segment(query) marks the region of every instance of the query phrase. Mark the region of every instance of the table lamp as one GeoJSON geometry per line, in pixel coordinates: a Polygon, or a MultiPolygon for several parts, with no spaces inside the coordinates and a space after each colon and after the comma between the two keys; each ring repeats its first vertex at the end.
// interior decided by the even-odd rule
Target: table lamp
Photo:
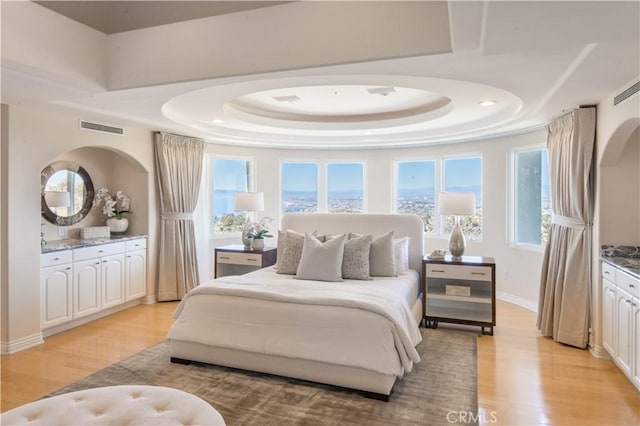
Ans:
{"type": "Polygon", "coordinates": [[[248,213],[262,211],[264,210],[264,194],[261,192],[239,192],[235,194],[235,199],[234,210],[239,211],[243,211],[247,213],[247,216],[242,231],[242,241],[245,250],[251,250],[251,239],[249,235],[253,230],[256,224],[250,220],[248,213]]]}
{"type": "Polygon", "coordinates": [[[455,224],[449,239],[449,251],[454,258],[458,258],[462,256],[464,252],[466,243],[465,238],[460,225],[460,215],[473,215],[475,212],[475,197],[473,193],[441,193],[439,199],[439,213],[442,215],[455,215],[455,224]]]}

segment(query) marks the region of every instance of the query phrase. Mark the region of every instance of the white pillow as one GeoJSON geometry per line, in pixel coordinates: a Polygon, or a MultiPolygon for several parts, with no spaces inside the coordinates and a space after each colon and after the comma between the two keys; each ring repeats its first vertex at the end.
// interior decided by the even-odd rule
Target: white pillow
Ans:
{"type": "Polygon", "coordinates": [[[399,238],[394,238],[393,242],[394,250],[394,257],[397,275],[404,275],[408,273],[409,267],[409,249],[410,237],[406,236],[399,238]]]}
{"type": "Polygon", "coordinates": [[[346,234],[334,237],[323,243],[313,236],[305,233],[302,253],[295,278],[305,280],[331,281],[332,282],[343,281],[342,276],[342,263],[343,259],[346,234]]]}
{"type": "MultiPolygon", "coordinates": [[[[394,234],[394,230],[387,233],[373,238],[370,250],[370,276],[385,276],[392,277],[397,276],[396,271],[393,240],[394,234]]],[[[361,237],[361,235],[351,233],[349,238],[361,237]]]]}

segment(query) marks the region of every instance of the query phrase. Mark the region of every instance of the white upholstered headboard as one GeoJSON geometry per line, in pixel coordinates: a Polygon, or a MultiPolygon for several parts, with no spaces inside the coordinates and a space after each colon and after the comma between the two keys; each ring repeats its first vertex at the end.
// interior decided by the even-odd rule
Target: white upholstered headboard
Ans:
{"type": "Polygon", "coordinates": [[[409,264],[410,268],[420,272],[422,267],[422,260],[424,253],[424,232],[423,223],[419,216],[411,214],[360,214],[354,213],[350,214],[344,213],[288,213],[283,216],[280,229],[285,230],[289,229],[301,232],[311,232],[316,231],[320,234],[335,234],[352,232],[360,234],[377,236],[393,230],[396,238],[406,236],[411,238],[409,248],[409,264]]]}

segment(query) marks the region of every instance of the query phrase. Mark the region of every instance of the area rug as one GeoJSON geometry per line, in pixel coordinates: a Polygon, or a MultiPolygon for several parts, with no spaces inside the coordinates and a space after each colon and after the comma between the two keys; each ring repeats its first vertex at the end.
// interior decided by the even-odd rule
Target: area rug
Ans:
{"type": "Polygon", "coordinates": [[[419,425],[476,424],[478,408],[477,401],[477,343],[474,335],[431,329],[422,329],[423,339],[418,348],[422,361],[414,366],[413,371],[397,382],[389,402],[367,399],[356,391],[276,376],[203,364],[180,365],[170,363],[169,342],[162,342],[101,370],[71,385],[57,391],[53,395],[96,387],[131,384],[167,386],[183,390],[201,397],[219,411],[229,426],[243,425],[419,425]]]}

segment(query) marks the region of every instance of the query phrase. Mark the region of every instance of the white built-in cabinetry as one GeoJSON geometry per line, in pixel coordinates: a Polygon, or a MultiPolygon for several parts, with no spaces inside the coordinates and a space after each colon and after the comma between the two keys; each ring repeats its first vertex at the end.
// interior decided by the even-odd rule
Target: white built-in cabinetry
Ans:
{"type": "Polygon", "coordinates": [[[609,353],[618,367],[632,382],[640,391],[640,279],[615,266],[602,261],[603,315],[603,346],[609,353]]]}
{"type": "Polygon", "coordinates": [[[146,293],[146,237],[126,241],[106,243],[45,253],[41,254],[41,325],[44,330],[82,318],[98,314],[108,309],[117,307],[127,302],[144,297],[146,293]]]}

